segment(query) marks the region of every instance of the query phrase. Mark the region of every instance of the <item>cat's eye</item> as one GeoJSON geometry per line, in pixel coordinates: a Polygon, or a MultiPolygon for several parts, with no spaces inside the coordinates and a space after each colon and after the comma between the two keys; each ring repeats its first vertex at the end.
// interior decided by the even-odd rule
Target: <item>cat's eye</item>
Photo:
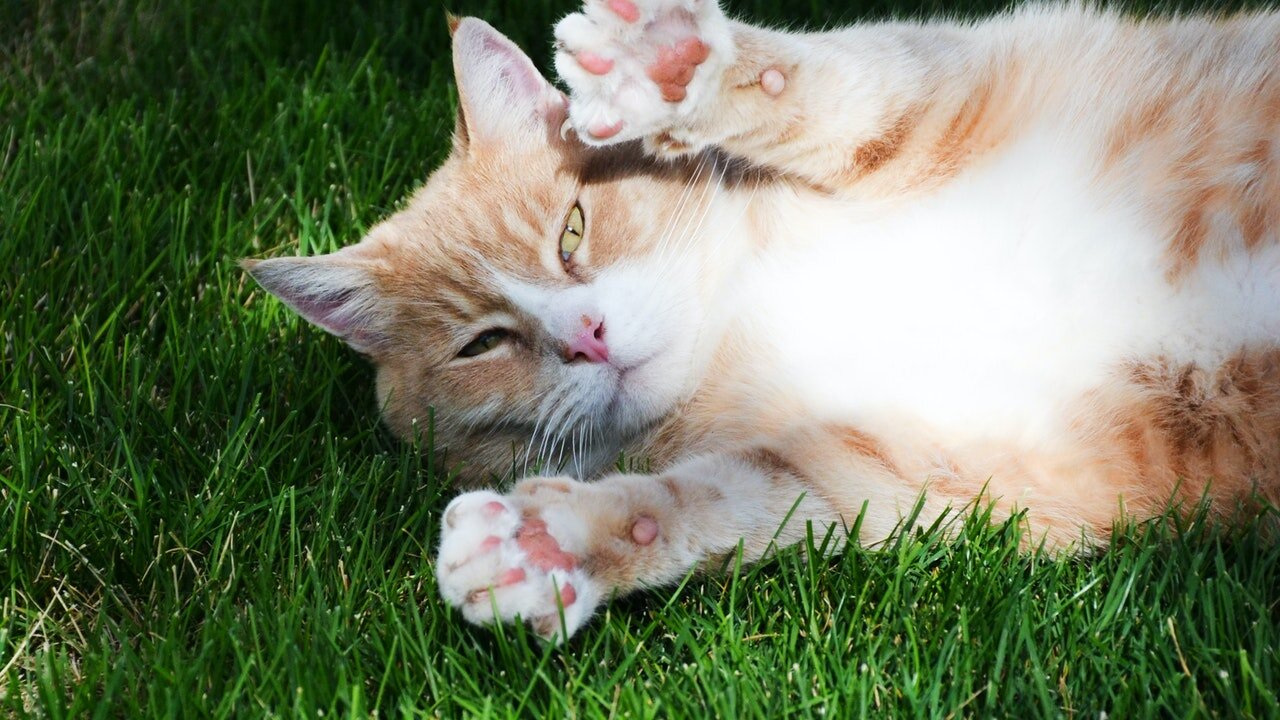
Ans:
{"type": "Polygon", "coordinates": [[[568,263],[572,255],[578,248],[582,241],[585,229],[583,212],[579,204],[575,204],[567,218],[560,239],[560,255],[562,262],[568,263]]]}
{"type": "Polygon", "coordinates": [[[458,358],[471,358],[488,352],[496,348],[510,337],[509,331],[498,329],[489,329],[479,335],[458,353],[458,358]]]}

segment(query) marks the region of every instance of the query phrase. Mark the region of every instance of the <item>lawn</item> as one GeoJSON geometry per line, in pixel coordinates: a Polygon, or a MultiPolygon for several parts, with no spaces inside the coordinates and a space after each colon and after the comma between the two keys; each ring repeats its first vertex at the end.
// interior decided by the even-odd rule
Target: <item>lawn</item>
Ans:
{"type": "MultiPolygon", "coordinates": [[[[1016,531],[970,518],[956,539],[931,531],[903,537],[882,552],[853,551],[833,560],[788,551],[777,561],[617,602],[565,647],[545,647],[516,627],[495,631],[468,626],[437,598],[432,563],[439,511],[452,493],[444,459],[394,440],[377,423],[370,370],[359,357],[282,309],[236,267],[240,257],[327,251],[355,240],[441,161],[452,127],[451,68],[443,8],[432,0],[226,0],[9,0],[0,4],[0,611],[0,715],[64,717],[338,716],[750,716],[1280,717],[1280,551],[1257,526],[1227,533],[1201,523],[1162,523],[1126,530],[1114,550],[1091,559],[1052,559],[1018,552],[1016,531]]],[[[550,25],[571,3],[547,0],[457,1],[450,9],[487,18],[547,66],[550,25]]],[[[815,26],[894,12],[980,10],[976,5],[752,1],[733,5],[755,18],[815,26]]]]}

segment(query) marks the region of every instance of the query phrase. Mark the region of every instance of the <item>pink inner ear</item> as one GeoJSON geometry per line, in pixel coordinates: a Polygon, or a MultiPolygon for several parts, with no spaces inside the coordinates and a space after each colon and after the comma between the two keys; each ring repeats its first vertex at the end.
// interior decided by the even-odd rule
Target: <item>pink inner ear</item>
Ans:
{"type": "Polygon", "coordinates": [[[262,286],[309,322],[344,339],[359,350],[368,351],[385,340],[383,328],[386,318],[376,310],[381,301],[368,265],[354,258],[354,251],[345,250],[330,256],[279,258],[247,264],[246,268],[262,286]]]}
{"type": "Polygon", "coordinates": [[[537,98],[544,92],[545,82],[527,58],[517,49],[499,37],[485,34],[482,41],[483,52],[487,55],[495,55],[501,58],[501,66],[499,72],[504,81],[522,97],[537,98]]]}
{"type": "Polygon", "coordinates": [[[353,293],[345,292],[326,297],[291,298],[289,301],[296,311],[310,322],[343,339],[353,346],[363,351],[380,344],[386,339],[385,335],[367,326],[364,319],[351,312],[348,305],[353,293]]]}
{"type": "Polygon", "coordinates": [[[515,44],[482,21],[472,18],[465,18],[454,35],[454,56],[459,92],[470,138],[504,143],[531,122],[542,128],[553,124],[557,131],[566,113],[563,97],[540,74],[533,64],[515,44]]]}
{"type": "Polygon", "coordinates": [[[356,329],[355,318],[348,313],[339,312],[346,305],[351,295],[350,291],[325,297],[305,297],[289,298],[290,302],[299,314],[315,324],[336,335],[345,336],[356,329]]]}

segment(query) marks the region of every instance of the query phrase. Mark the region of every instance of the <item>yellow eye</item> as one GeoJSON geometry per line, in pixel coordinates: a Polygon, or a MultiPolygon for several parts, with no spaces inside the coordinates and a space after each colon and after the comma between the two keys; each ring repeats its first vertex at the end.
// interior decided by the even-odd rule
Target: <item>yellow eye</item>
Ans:
{"type": "Polygon", "coordinates": [[[578,248],[581,243],[584,232],[584,217],[580,205],[575,204],[566,220],[565,227],[560,238],[560,253],[562,261],[567,263],[572,255],[578,248]]]}
{"type": "Polygon", "coordinates": [[[491,329],[482,333],[460,351],[457,357],[466,358],[474,357],[490,351],[497,347],[509,337],[510,332],[500,329],[491,329]]]}

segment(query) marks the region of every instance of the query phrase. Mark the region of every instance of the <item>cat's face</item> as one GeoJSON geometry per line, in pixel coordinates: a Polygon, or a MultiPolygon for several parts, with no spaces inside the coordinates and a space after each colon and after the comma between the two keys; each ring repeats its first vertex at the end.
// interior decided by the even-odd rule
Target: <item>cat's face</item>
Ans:
{"type": "Polygon", "coordinates": [[[621,444],[668,413],[692,387],[704,314],[697,259],[688,246],[707,200],[687,168],[649,164],[635,151],[590,151],[560,130],[566,112],[565,101],[514,45],[480,21],[467,19],[454,28],[454,59],[462,112],[452,154],[402,210],[375,227],[360,243],[324,257],[275,259],[247,265],[257,281],[312,322],[340,336],[371,358],[377,368],[377,393],[386,423],[402,437],[425,431],[430,407],[435,409],[437,438],[471,480],[573,455],[595,463],[608,462],[621,444]]]}

